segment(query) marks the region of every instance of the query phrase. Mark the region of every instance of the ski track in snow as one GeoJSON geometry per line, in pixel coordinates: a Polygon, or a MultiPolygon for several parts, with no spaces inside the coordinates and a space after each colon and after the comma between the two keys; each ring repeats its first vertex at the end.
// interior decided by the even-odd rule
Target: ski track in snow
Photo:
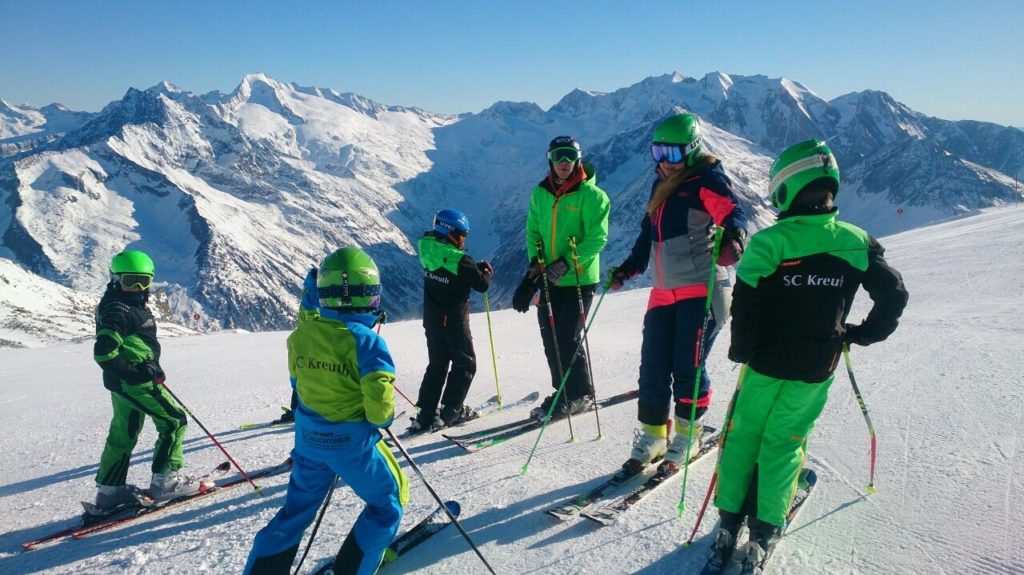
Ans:
{"type": "MultiPolygon", "coordinates": [[[[875,494],[867,495],[870,437],[842,364],[827,406],[810,440],[809,462],[819,471],[818,487],[768,567],[772,574],[979,573],[1024,573],[1024,536],[1015,523],[1024,513],[1024,454],[1020,448],[1024,402],[1019,360],[1024,350],[1024,208],[1007,208],[882,239],[889,260],[903,273],[912,297],[899,331],[885,343],[852,351],[853,367],[879,438],[875,494]]],[[[0,538],[0,573],[236,573],[242,568],[253,535],[280,507],[287,481],[284,476],[262,481],[263,498],[245,487],[79,541],[68,541],[22,553],[17,544],[70,523],[82,500],[93,497],[93,478],[109,419],[109,400],[91,357],[91,342],[0,352],[0,404],[6,407],[0,426],[0,507],[6,524],[0,538]]],[[[718,514],[710,508],[691,549],[678,546],[690,532],[713,472],[714,460],[703,460],[690,469],[683,518],[677,518],[682,474],[606,528],[583,519],[562,524],[541,512],[596,484],[627,457],[635,426],[636,403],[630,402],[601,411],[602,442],[593,413],[572,418],[577,441],[570,443],[565,421],[546,429],[525,475],[522,469],[538,436],[535,432],[470,455],[436,435],[403,441],[439,495],[462,503],[461,522],[499,574],[697,573],[718,514]]],[[[288,399],[284,333],[224,333],[163,339],[168,384],[247,470],[279,463],[291,448],[291,429],[238,431],[238,424],[274,419],[288,399]]],[[[646,289],[610,294],[603,302],[590,337],[595,382],[602,397],[635,387],[646,289]]],[[[492,312],[502,396],[516,399],[531,391],[550,392],[534,313],[492,312]]],[[[448,528],[382,571],[382,575],[409,573],[477,574],[484,569],[456,529],[448,528]]],[[[415,321],[389,324],[382,331],[398,363],[398,385],[410,397],[416,393],[426,359],[421,325],[415,321]]],[[[302,572],[335,553],[363,504],[343,484],[336,492],[302,572]]],[[[729,334],[725,330],[712,350],[708,366],[716,394],[707,422],[719,428],[739,371],[724,358],[729,334]]],[[[485,316],[472,316],[479,368],[468,402],[477,404],[495,393],[485,316]]],[[[189,471],[197,473],[225,459],[195,424],[190,424],[185,447],[189,471]]],[[[437,506],[408,466],[413,496],[401,529],[407,529],[437,506]]],[[[129,481],[145,484],[155,432],[147,422],[129,472],[129,481]]],[[[529,409],[519,408],[468,424],[465,432],[523,418],[529,409]]],[[[851,317],[858,322],[871,304],[863,294],[851,317]]]]}

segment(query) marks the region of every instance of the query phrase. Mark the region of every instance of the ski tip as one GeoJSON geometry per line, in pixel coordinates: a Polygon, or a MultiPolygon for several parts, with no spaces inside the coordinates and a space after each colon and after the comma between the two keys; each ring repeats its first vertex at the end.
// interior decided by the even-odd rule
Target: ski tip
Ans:
{"type": "Polygon", "coordinates": [[[456,501],[447,501],[444,505],[452,515],[458,517],[461,512],[461,505],[456,501]]]}

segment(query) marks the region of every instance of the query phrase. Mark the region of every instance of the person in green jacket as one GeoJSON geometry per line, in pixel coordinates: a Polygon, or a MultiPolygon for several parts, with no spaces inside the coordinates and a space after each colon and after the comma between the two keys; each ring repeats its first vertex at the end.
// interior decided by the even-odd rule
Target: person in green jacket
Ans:
{"type": "Polygon", "coordinates": [[[718,471],[719,479],[715,501],[721,520],[709,563],[725,565],[732,557],[740,528],[746,519],[750,542],[739,552],[744,563],[755,566],[781,535],[804,462],[808,438],[823,409],[844,344],[868,345],[885,340],[895,330],[909,297],[900,274],[885,261],[882,245],[864,230],[837,219],[838,211],[833,202],[840,185],[839,169],[830,148],[822,141],[806,140],[783,151],[770,169],[769,191],[772,204],[780,210],[777,223],[753,235],[738,264],[736,286],[733,293],[730,359],[742,365],[718,471]],[[846,323],[855,295],[862,286],[874,302],[864,321],[856,326],[846,323]]]}
{"type": "Polygon", "coordinates": [[[151,468],[153,475],[146,496],[161,501],[195,493],[200,489],[199,479],[178,472],[184,466],[183,443],[188,416],[163,386],[165,375],[160,365],[161,347],[158,341],[156,321],[147,304],[155,272],[154,262],[145,252],[126,249],[112,258],[109,268],[112,279],[95,311],[96,329],[94,359],[102,370],[103,385],[111,394],[113,414],[96,477],[98,490],[94,507],[86,511],[99,514],[139,502],[140,490],[126,484],[130,459],[146,417],[151,418],[158,432],[151,468]]]}
{"type": "Polygon", "coordinates": [[[533,190],[530,198],[526,227],[526,248],[529,265],[513,298],[513,309],[526,314],[537,290],[547,283],[537,307],[537,317],[554,390],[531,414],[540,419],[547,414],[575,351],[579,348],[579,354],[566,381],[563,398],[556,407],[556,414],[584,412],[594,406],[594,392],[585,348],[579,346],[585,322],[600,276],[600,254],[607,242],[610,203],[606,193],[597,186],[594,167],[583,162],[581,149],[574,137],[560,136],[550,141],[547,152],[548,174],[533,190]],[[550,307],[544,294],[550,293],[550,307]],[[542,261],[545,278],[541,277],[542,261]],[[582,301],[584,312],[579,311],[582,301]]]}

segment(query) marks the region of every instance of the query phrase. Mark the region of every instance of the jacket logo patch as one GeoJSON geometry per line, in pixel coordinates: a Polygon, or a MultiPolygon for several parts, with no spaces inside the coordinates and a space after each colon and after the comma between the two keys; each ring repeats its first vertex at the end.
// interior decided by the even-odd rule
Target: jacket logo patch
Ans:
{"type": "Polygon", "coordinates": [[[347,367],[339,363],[334,363],[325,361],[310,357],[302,356],[297,356],[295,361],[297,369],[309,369],[322,370],[334,373],[349,375],[347,367]]]}
{"type": "Polygon", "coordinates": [[[832,277],[813,274],[796,274],[794,275],[783,275],[782,278],[785,286],[790,287],[801,287],[806,286],[815,287],[819,286],[830,287],[842,287],[845,280],[845,276],[832,277]]]}
{"type": "Polygon", "coordinates": [[[429,271],[425,271],[425,277],[433,281],[447,285],[451,283],[449,278],[434,273],[429,271]]]}

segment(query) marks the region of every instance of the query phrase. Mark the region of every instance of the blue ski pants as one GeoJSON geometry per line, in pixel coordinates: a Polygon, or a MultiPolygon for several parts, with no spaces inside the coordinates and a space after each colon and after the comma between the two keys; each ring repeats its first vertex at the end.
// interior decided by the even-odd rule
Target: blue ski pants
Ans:
{"type": "MultiPolygon", "coordinates": [[[[670,415],[670,405],[675,404],[675,414],[683,418],[689,419],[693,401],[697,359],[697,343],[698,333],[703,325],[705,298],[695,297],[676,301],[667,305],[660,305],[649,308],[644,319],[639,376],[638,418],[641,423],[652,425],[664,425],[670,415]]],[[[705,369],[697,385],[698,417],[705,411],[709,401],[710,383],[705,369]]],[[[709,352],[714,337],[705,337],[704,356],[709,352]]],[[[715,320],[712,313],[707,332],[712,335],[715,331],[715,320]]]]}
{"type": "Polygon", "coordinates": [[[367,505],[354,523],[351,535],[360,550],[359,565],[353,572],[359,575],[370,575],[376,571],[388,546],[398,530],[409,495],[408,480],[395,458],[381,437],[379,430],[366,421],[337,423],[310,420],[300,407],[296,420],[295,445],[291,453],[293,465],[284,505],[267,525],[257,533],[244,570],[245,574],[277,572],[278,566],[283,566],[282,574],[287,574],[305,529],[312,522],[337,474],[367,505]],[[272,561],[263,560],[276,556],[280,559],[272,561]]]}

